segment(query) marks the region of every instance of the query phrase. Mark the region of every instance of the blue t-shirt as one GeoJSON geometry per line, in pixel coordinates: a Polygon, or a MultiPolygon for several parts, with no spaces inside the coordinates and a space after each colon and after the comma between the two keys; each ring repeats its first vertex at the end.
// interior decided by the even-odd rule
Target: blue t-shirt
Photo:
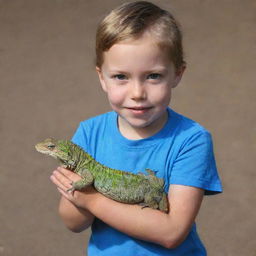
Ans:
{"type": "MultiPolygon", "coordinates": [[[[192,186],[204,189],[206,194],[214,194],[222,191],[221,184],[217,171],[214,156],[211,136],[207,130],[197,123],[179,114],[168,108],[168,120],[163,128],[157,133],[151,137],[139,140],[129,140],[122,136],[118,129],[117,120],[117,114],[114,112],[109,112],[95,117],[80,123],[79,127],[73,137],[73,142],[79,145],[99,162],[111,168],[132,172],[133,173],[144,172],[147,168],[155,171],[156,175],[165,180],[165,191],[168,192],[170,184],[178,184],[188,186],[192,186]]],[[[115,255],[130,256],[154,256],[158,255],[179,256],[183,255],[190,256],[206,256],[206,251],[198,236],[196,229],[196,225],[194,224],[189,234],[183,243],[174,249],[168,249],[156,244],[139,240],[131,237],[114,229],[98,219],[95,219],[92,228],[92,233],[88,247],[88,256],[111,256],[115,255]]]]}

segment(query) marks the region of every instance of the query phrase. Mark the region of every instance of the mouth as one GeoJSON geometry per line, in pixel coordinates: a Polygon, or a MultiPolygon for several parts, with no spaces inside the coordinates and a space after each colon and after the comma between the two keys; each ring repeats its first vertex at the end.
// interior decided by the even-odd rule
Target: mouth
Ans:
{"type": "Polygon", "coordinates": [[[136,106],[132,107],[128,107],[126,108],[132,112],[132,113],[137,114],[144,114],[149,111],[149,110],[153,108],[154,107],[146,106],[136,106]]]}

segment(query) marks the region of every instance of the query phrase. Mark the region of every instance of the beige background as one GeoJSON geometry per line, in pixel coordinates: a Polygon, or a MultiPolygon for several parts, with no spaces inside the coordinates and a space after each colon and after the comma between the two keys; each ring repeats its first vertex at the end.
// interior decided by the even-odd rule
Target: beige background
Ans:
{"type": "MultiPolygon", "coordinates": [[[[88,232],[74,235],[64,227],[57,214],[58,193],[48,179],[57,162],[52,159],[46,158],[34,151],[34,144],[47,137],[70,138],[81,120],[109,110],[109,106],[101,89],[94,70],[94,34],[97,23],[109,10],[123,2],[119,0],[104,1],[68,0],[0,0],[0,162],[0,255],[11,256],[38,255],[85,255],[88,232]]],[[[205,198],[198,220],[199,232],[208,249],[210,256],[256,256],[256,238],[255,153],[256,149],[255,138],[256,130],[255,111],[256,29],[256,0],[163,0],[154,2],[173,12],[183,27],[186,58],[188,67],[180,86],[174,90],[172,105],[174,109],[203,124],[213,134],[217,161],[225,192],[221,195],[205,198]]]]}

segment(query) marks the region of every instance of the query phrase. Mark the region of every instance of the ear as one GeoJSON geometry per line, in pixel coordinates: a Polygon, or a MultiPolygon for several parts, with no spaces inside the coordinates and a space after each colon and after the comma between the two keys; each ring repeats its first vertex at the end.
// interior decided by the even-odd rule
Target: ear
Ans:
{"type": "Polygon", "coordinates": [[[102,72],[102,71],[97,65],[96,67],[96,71],[98,75],[101,85],[102,89],[106,92],[107,91],[106,86],[102,72]]]}
{"type": "Polygon", "coordinates": [[[184,72],[186,68],[186,67],[185,63],[184,65],[182,65],[179,69],[175,71],[175,77],[176,75],[175,79],[174,84],[172,88],[175,88],[179,83],[180,82],[184,72]]]}

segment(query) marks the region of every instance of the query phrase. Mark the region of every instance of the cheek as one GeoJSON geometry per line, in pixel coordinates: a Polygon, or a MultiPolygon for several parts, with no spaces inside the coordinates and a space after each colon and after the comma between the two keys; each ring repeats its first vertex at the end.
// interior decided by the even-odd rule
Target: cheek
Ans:
{"type": "Polygon", "coordinates": [[[151,100],[152,100],[157,104],[168,104],[171,98],[171,89],[164,87],[162,88],[157,88],[156,90],[152,90],[151,93],[151,98],[150,96],[151,100]]]}
{"type": "Polygon", "coordinates": [[[108,98],[111,104],[115,105],[119,105],[123,103],[125,99],[125,91],[121,88],[111,88],[111,89],[107,91],[108,98]]]}

